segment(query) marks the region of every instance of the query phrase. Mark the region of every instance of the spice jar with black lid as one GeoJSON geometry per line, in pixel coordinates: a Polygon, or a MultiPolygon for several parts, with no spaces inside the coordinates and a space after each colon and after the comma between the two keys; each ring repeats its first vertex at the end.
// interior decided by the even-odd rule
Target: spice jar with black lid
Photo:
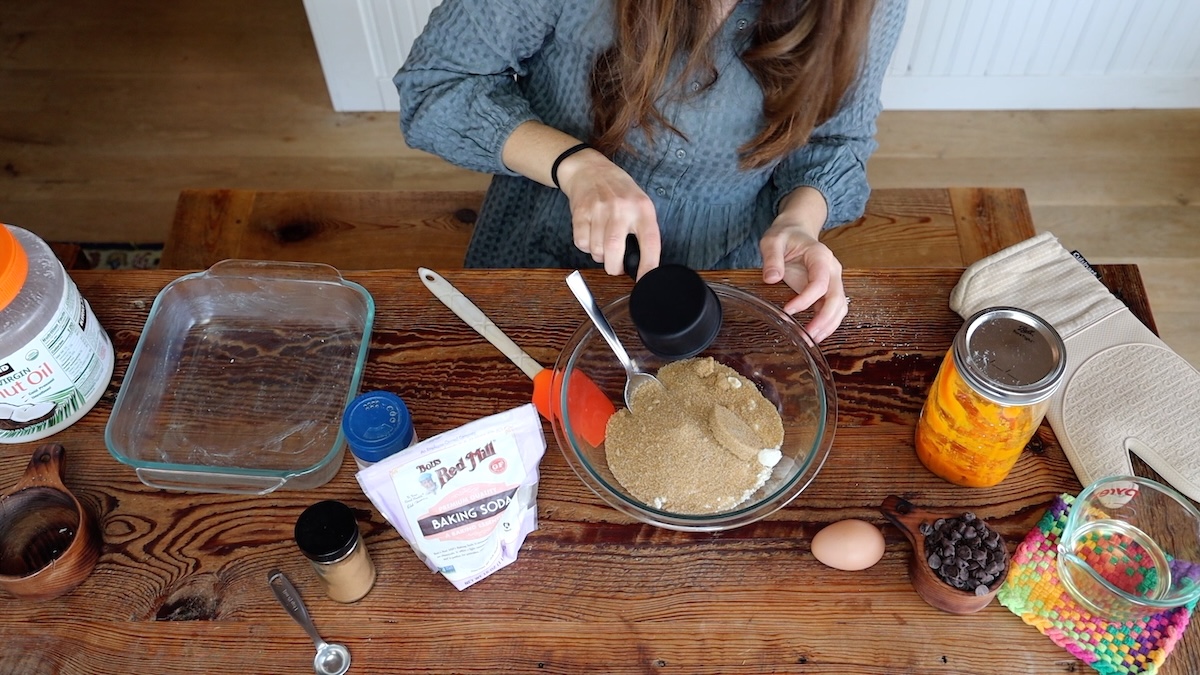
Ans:
{"type": "Polygon", "coordinates": [[[295,540],[300,550],[310,562],[329,597],[336,601],[346,603],[354,602],[365,596],[373,586],[376,578],[376,570],[362,537],[353,511],[344,503],[334,500],[325,500],[309,506],[298,518],[294,531],[295,540]]]}

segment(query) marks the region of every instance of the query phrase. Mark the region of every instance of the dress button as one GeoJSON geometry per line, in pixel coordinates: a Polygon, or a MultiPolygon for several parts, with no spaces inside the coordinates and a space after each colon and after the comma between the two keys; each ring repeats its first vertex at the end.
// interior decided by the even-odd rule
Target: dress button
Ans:
{"type": "Polygon", "coordinates": [[[697,81],[693,81],[690,86],[692,91],[695,92],[699,91],[701,88],[701,84],[697,81]]]}
{"type": "Polygon", "coordinates": [[[657,195],[661,196],[665,196],[667,190],[663,187],[658,187],[655,191],[657,195]]]}
{"type": "Polygon", "coordinates": [[[675,154],[677,158],[682,159],[686,157],[687,153],[686,151],[682,149],[678,149],[675,154]]]}
{"type": "Polygon", "coordinates": [[[748,23],[746,19],[739,19],[736,25],[738,30],[744,30],[748,23]]]}

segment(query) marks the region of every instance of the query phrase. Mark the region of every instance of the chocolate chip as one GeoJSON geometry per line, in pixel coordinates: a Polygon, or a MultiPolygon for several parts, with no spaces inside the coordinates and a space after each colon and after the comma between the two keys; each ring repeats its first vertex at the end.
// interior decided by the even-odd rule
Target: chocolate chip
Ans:
{"type": "Polygon", "coordinates": [[[982,586],[984,594],[988,593],[987,586],[996,580],[1004,570],[1006,553],[1001,537],[971,512],[958,517],[937,519],[932,525],[923,522],[919,529],[925,537],[925,546],[930,555],[926,561],[942,580],[949,585],[972,593],[982,586]]]}

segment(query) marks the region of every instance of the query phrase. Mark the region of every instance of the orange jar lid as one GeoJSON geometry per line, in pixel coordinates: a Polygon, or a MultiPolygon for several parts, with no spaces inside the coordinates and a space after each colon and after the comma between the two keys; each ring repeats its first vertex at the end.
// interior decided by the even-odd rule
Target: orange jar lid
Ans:
{"type": "Polygon", "coordinates": [[[0,224],[0,309],[7,307],[19,293],[26,279],[28,268],[27,256],[23,248],[7,226],[0,224]]]}

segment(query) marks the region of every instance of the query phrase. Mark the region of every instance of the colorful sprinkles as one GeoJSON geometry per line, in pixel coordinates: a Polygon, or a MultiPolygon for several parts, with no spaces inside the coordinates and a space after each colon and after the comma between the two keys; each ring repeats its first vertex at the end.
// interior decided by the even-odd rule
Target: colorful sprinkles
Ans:
{"type": "MultiPolygon", "coordinates": [[[[1064,494],[1057,498],[1039,522],[1018,547],[1011,561],[1009,577],[997,596],[1001,604],[1102,675],[1155,674],[1185,631],[1196,603],[1129,622],[1113,622],[1095,616],[1075,602],[1059,581],[1056,562],[1056,547],[1074,497],[1064,494]]],[[[1131,575],[1127,582],[1134,587],[1147,581],[1136,566],[1126,565],[1122,572],[1131,575]]]]}

